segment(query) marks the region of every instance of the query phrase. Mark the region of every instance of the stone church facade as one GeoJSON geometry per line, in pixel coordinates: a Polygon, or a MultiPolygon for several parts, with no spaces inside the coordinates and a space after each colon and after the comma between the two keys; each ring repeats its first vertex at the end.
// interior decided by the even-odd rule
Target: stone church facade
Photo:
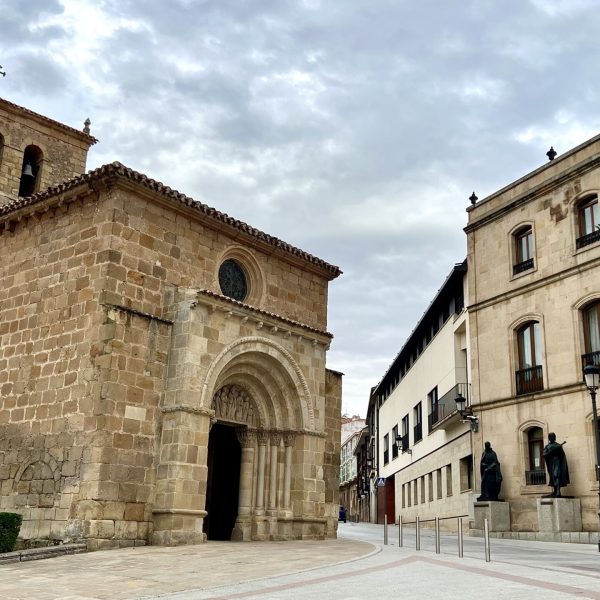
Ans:
{"type": "Polygon", "coordinates": [[[340,440],[341,375],[325,368],[325,360],[332,336],[327,331],[328,283],[340,274],[339,268],[253,228],[116,162],[84,174],[87,150],[96,140],[87,131],[81,132],[0,99],[0,417],[0,511],[18,511],[24,518],[21,536],[27,539],[86,540],[90,549],[151,543],[171,545],[215,539],[257,540],[316,539],[336,536],[340,440]]]}

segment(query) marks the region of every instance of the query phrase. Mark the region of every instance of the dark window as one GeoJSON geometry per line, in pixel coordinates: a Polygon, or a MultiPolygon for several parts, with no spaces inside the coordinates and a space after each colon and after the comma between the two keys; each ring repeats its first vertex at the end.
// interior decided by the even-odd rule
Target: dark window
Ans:
{"type": "Polygon", "coordinates": [[[517,332],[518,354],[518,369],[516,372],[516,389],[517,395],[535,392],[543,389],[542,355],[541,350],[541,335],[539,322],[531,321],[522,326],[517,332]]]}
{"type": "Polygon", "coordinates": [[[438,391],[437,386],[432,390],[428,393],[429,413],[429,419],[428,419],[429,430],[431,433],[432,426],[439,421],[441,417],[439,413],[438,395],[438,391]]]}
{"type": "Polygon", "coordinates": [[[396,441],[398,437],[398,427],[397,425],[393,427],[392,434],[392,457],[393,459],[397,458],[398,454],[398,442],[396,441]]]}
{"type": "Polygon", "coordinates": [[[543,430],[539,427],[532,427],[527,432],[528,462],[529,469],[525,473],[527,485],[546,485],[546,475],[543,454],[544,441],[543,438],[543,430]]]}
{"type": "Polygon", "coordinates": [[[534,264],[533,234],[531,226],[526,226],[517,231],[514,236],[515,252],[515,263],[513,267],[513,273],[516,274],[527,270],[533,268],[534,264]]]}
{"type": "Polygon", "coordinates": [[[248,289],[246,276],[241,266],[235,260],[229,259],[223,262],[219,269],[219,283],[223,294],[235,300],[242,301],[246,298],[248,289]]]}
{"type": "Polygon", "coordinates": [[[581,201],[578,206],[578,215],[579,237],[576,243],[577,249],[592,243],[600,240],[600,213],[598,203],[598,197],[594,195],[581,201]]]}
{"type": "Polygon", "coordinates": [[[422,439],[422,404],[420,401],[414,408],[413,412],[414,416],[414,423],[413,439],[415,443],[422,439]]]}
{"type": "Polygon", "coordinates": [[[585,353],[582,358],[583,365],[592,364],[600,367],[600,301],[596,301],[586,307],[583,311],[585,353]]]}
{"type": "Polygon", "coordinates": [[[402,420],[402,433],[401,450],[402,452],[406,451],[409,447],[409,415],[405,415],[402,420]]]}
{"type": "Polygon", "coordinates": [[[385,434],[383,442],[384,442],[384,464],[387,464],[389,461],[389,434],[385,434]]]}

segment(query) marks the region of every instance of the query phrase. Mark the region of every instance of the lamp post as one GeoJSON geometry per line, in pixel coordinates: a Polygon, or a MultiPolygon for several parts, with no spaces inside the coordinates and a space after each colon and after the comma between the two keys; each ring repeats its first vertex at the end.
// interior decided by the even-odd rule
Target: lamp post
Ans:
{"type": "Polygon", "coordinates": [[[467,402],[464,396],[459,392],[455,399],[456,407],[457,411],[460,415],[464,423],[465,422],[469,422],[472,432],[478,432],[479,418],[473,414],[471,407],[467,407],[466,404],[467,402]]]}
{"type": "MultiPolygon", "coordinates": [[[[599,497],[599,512],[600,510],[600,433],[598,429],[598,419],[596,405],[596,393],[599,386],[600,388],[600,367],[589,363],[584,369],[584,376],[585,384],[590,393],[592,404],[592,411],[594,435],[596,456],[596,463],[595,468],[596,480],[599,485],[598,493],[599,497]]],[[[600,538],[599,536],[598,547],[600,553],[600,538]]],[[[599,520],[600,518],[600,511],[599,514],[599,520]]],[[[600,528],[599,535],[600,537],[600,528]]]]}

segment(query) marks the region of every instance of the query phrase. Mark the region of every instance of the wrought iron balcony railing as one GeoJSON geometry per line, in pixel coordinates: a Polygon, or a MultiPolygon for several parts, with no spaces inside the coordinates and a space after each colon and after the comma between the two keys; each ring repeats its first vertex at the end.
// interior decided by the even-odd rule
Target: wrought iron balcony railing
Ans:
{"type": "Polygon", "coordinates": [[[589,364],[595,365],[600,367],[600,351],[595,351],[597,352],[593,352],[587,353],[582,355],[582,369],[589,364]]]}
{"type": "Polygon", "coordinates": [[[525,471],[525,475],[526,485],[546,485],[546,471],[542,469],[537,469],[535,470],[525,471]]]}
{"type": "Polygon", "coordinates": [[[409,448],[409,435],[407,434],[401,437],[401,445],[400,443],[401,451],[403,452],[407,451],[409,448]]]}
{"type": "Polygon", "coordinates": [[[516,381],[516,394],[521,395],[533,393],[544,389],[543,378],[543,374],[542,365],[532,367],[515,371],[516,381]]]}
{"type": "Polygon", "coordinates": [[[532,258],[527,260],[526,260],[516,264],[513,267],[513,274],[515,275],[521,273],[525,271],[533,268],[534,264],[534,259],[532,258]]]}
{"type": "Polygon", "coordinates": [[[600,229],[587,234],[580,237],[576,240],[576,248],[579,249],[595,242],[600,241],[600,229]]]}
{"type": "Polygon", "coordinates": [[[441,421],[454,412],[456,412],[456,406],[455,399],[460,394],[467,399],[467,407],[470,403],[470,384],[464,383],[459,383],[452,388],[430,407],[431,411],[428,416],[428,428],[430,433],[437,423],[441,421]]]}

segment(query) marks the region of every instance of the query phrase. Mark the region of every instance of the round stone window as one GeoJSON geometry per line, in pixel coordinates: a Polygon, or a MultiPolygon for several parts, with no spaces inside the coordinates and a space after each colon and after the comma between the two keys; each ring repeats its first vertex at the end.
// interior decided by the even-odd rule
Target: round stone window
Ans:
{"type": "Polygon", "coordinates": [[[248,291],[248,286],[245,273],[241,266],[234,260],[228,259],[223,262],[219,269],[219,283],[221,290],[224,295],[236,300],[242,301],[246,298],[248,291]]]}

